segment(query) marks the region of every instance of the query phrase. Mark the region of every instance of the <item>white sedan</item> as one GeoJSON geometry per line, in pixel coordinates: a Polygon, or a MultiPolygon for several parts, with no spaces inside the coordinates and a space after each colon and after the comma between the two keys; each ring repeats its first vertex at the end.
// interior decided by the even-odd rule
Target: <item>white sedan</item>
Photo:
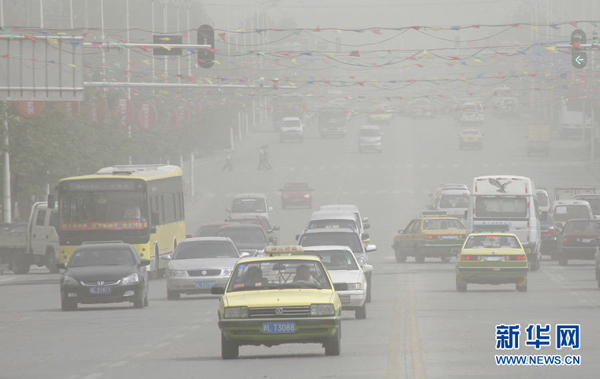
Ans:
{"type": "Polygon", "coordinates": [[[304,247],[304,255],[311,255],[320,257],[328,272],[334,284],[346,284],[347,288],[337,291],[341,301],[343,310],[354,310],[356,319],[366,319],[367,314],[366,309],[367,283],[365,273],[372,271],[373,267],[369,265],[360,266],[350,248],[346,246],[311,246],[309,247],[304,247]]]}

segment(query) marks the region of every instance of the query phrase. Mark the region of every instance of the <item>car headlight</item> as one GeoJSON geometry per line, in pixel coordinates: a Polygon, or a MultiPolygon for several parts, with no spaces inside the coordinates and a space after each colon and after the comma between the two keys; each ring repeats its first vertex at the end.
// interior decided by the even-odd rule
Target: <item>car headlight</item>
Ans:
{"type": "Polygon", "coordinates": [[[130,284],[139,283],[140,281],[139,275],[137,273],[133,273],[124,278],[123,277],[122,284],[125,285],[130,284]]]}
{"type": "Polygon", "coordinates": [[[310,194],[304,194],[304,198],[310,198],[310,194]]]}
{"type": "Polygon", "coordinates": [[[231,269],[223,269],[221,272],[221,276],[230,276],[231,272],[231,269]]]}
{"type": "Polygon", "coordinates": [[[310,312],[311,316],[333,316],[335,313],[334,305],[332,304],[311,304],[310,308],[310,312]]]}
{"type": "Polygon", "coordinates": [[[226,307],[224,313],[224,318],[228,319],[241,318],[248,318],[248,307],[242,306],[244,307],[226,307]]]}
{"type": "Polygon", "coordinates": [[[73,278],[69,276],[64,276],[62,279],[62,285],[65,286],[75,286],[79,285],[78,281],[73,278]]]}
{"type": "Polygon", "coordinates": [[[367,262],[365,258],[366,257],[359,257],[358,259],[358,263],[362,266],[365,266],[363,265],[367,264],[367,262]]]}
{"type": "Polygon", "coordinates": [[[350,291],[361,290],[362,288],[362,283],[347,283],[348,290],[350,291]]]}
{"type": "Polygon", "coordinates": [[[166,273],[167,277],[188,277],[188,274],[186,270],[175,270],[167,269],[166,273]]]}

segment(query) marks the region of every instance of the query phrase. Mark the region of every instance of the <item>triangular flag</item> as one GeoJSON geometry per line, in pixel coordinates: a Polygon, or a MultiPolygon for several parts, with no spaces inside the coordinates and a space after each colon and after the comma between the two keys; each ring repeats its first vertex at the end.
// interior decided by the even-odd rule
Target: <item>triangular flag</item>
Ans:
{"type": "Polygon", "coordinates": [[[220,33],[218,34],[220,38],[224,41],[226,41],[226,33],[220,33]]]}
{"type": "Polygon", "coordinates": [[[360,57],[360,54],[358,50],[353,50],[355,51],[351,51],[350,56],[359,57],[360,57]]]}

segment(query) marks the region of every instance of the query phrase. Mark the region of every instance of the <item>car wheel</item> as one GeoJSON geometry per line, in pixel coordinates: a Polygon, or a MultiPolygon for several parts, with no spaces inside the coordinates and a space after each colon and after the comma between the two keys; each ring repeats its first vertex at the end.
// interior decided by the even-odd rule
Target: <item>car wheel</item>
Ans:
{"type": "Polygon", "coordinates": [[[239,346],[236,342],[228,341],[225,337],[223,333],[222,332],[221,339],[221,351],[222,359],[234,359],[238,358],[239,354],[239,346]]]}
{"type": "Polygon", "coordinates": [[[425,261],[425,256],[421,254],[420,255],[417,251],[415,258],[416,262],[419,263],[424,263],[425,261]]]}
{"type": "Polygon", "coordinates": [[[180,299],[180,292],[176,291],[167,290],[167,299],[170,300],[176,300],[180,299]]]}
{"type": "Polygon", "coordinates": [[[139,291],[139,293],[135,295],[133,303],[134,308],[139,309],[143,308],[144,306],[144,293],[143,291],[139,291]]]}
{"type": "Polygon", "coordinates": [[[77,309],[78,305],[78,303],[67,300],[61,297],[61,309],[64,311],[72,311],[77,309]]]}
{"type": "Polygon", "coordinates": [[[520,282],[516,283],[516,290],[520,292],[527,292],[527,277],[524,277],[520,282]]]}
{"type": "Polygon", "coordinates": [[[363,306],[355,310],[355,318],[358,319],[366,319],[367,317],[367,315],[366,304],[363,304],[363,306]]]}
{"type": "Polygon", "coordinates": [[[467,290],[467,283],[461,277],[457,275],[456,278],[456,290],[459,292],[466,292],[467,290]]]}
{"type": "Polygon", "coordinates": [[[46,255],[46,267],[49,269],[50,273],[57,273],[60,271],[56,266],[57,261],[56,260],[56,255],[53,249],[52,250],[51,248],[47,250],[46,255]]]}
{"type": "Polygon", "coordinates": [[[22,251],[17,252],[13,252],[12,256],[13,262],[12,266],[13,268],[13,272],[18,275],[26,274],[29,272],[31,264],[30,260],[27,254],[22,251]]]}
{"type": "Polygon", "coordinates": [[[336,330],[335,336],[328,339],[325,343],[325,355],[328,356],[339,356],[341,352],[341,325],[337,331],[336,330]]]}
{"type": "Polygon", "coordinates": [[[367,278],[367,291],[365,303],[369,303],[371,302],[372,284],[371,273],[370,272],[367,278]]]}
{"type": "Polygon", "coordinates": [[[402,263],[406,262],[407,258],[407,255],[398,250],[395,251],[395,256],[397,263],[402,263]]]}

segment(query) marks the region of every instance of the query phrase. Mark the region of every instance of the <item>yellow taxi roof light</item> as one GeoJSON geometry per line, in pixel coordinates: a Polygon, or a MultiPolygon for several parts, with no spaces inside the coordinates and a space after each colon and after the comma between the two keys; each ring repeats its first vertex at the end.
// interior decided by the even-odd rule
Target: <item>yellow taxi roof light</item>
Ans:
{"type": "Polygon", "coordinates": [[[282,254],[301,254],[305,253],[302,246],[288,245],[283,245],[281,246],[269,246],[265,247],[265,254],[271,255],[282,254]]]}

